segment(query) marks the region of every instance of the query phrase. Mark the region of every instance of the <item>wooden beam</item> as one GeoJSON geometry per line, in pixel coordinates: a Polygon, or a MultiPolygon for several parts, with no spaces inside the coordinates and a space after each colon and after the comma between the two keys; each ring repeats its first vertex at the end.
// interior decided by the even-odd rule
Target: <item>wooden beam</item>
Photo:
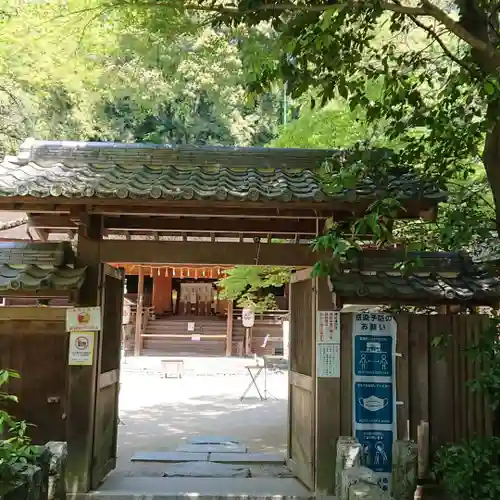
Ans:
{"type": "MultiPolygon", "coordinates": [[[[68,457],[66,480],[69,496],[73,496],[78,493],[87,493],[91,485],[91,474],[93,455],[93,441],[95,414],[97,374],[97,362],[95,358],[92,366],[68,366],[68,403],[66,429],[67,429],[68,457]]],[[[79,230],[76,262],[78,266],[87,266],[86,278],[80,291],[78,306],[99,306],[101,302],[102,269],[100,256],[101,216],[91,216],[87,228],[81,226],[79,230]]],[[[99,356],[99,347],[102,339],[99,331],[96,335],[95,357],[99,356]]]]}
{"type": "Polygon", "coordinates": [[[78,227],[83,226],[88,227],[91,223],[89,214],[85,212],[85,211],[78,207],[76,207],[76,209],[70,211],[69,219],[74,225],[78,227]]]}
{"type": "Polygon", "coordinates": [[[232,350],[233,328],[233,302],[230,300],[228,300],[227,307],[227,311],[226,334],[226,356],[232,356],[232,350]]]}
{"type": "Polygon", "coordinates": [[[48,241],[48,231],[38,228],[34,228],[34,230],[36,234],[41,241],[46,242],[48,241]]]}
{"type": "Polygon", "coordinates": [[[226,233],[247,233],[300,234],[316,235],[316,221],[312,219],[289,219],[281,220],[273,219],[199,218],[164,218],[129,217],[105,217],[104,222],[104,228],[111,230],[144,231],[171,231],[175,232],[182,231],[205,233],[221,232],[226,233]]]}
{"type": "MultiPolygon", "coordinates": [[[[258,219],[216,218],[202,218],[184,217],[180,218],[131,216],[109,216],[104,218],[104,229],[112,231],[151,231],[156,232],[165,231],[169,232],[224,233],[261,233],[283,235],[287,234],[316,235],[316,219],[290,219],[262,218],[258,219]]],[[[45,230],[52,229],[63,229],[67,230],[76,229],[77,225],[71,216],[51,215],[30,215],[28,223],[29,227],[45,230]]],[[[325,219],[322,219],[320,224],[321,228],[325,219]]]]}
{"type": "MultiPolygon", "coordinates": [[[[93,198],[75,199],[62,197],[55,202],[53,198],[33,200],[29,197],[9,197],[0,199],[0,210],[19,211],[30,213],[55,213],[68,214],[72,211],[82,210],[84,206],[89,214],[112,215],[134,214],[139,215],[208,217],[288,218],[299,219],[307,218],[312,219],[333,217],[337,221],[345,220],[354,214],[363,214],[374,200],[367,199],[351,201],[340,199],[321,202],[307,201],[282,202],[276,201],[259,201],[255,202],[234,200],[230,201],[202,200],[173,200],[161,199],[157,200],[145,199],[109,199],[93,198]]],[[[424,200],[403,201],[399,217],[403,219],[411,219],[422,216],[429,217],[436,216],[432,209],[436,207],[438,203],[434,200],[424,200]]]]}
{"type": "MultiPolygon", "coordinates": [[[[133,236],[146,235],[159,242],[159,232],[170,234],[181,235],[185,240],[192,236],[206,236],[211,238],[212,242],[216,242],[216,237],[238,238],[241,243],[246,236],[257,237],[270,243],[273,238],[293,239],[296,244],[303,240],[310,240],[316,235],[317,227],[322,231],[324,226],[324,219],[271,219],[227,218],[155,217],[126,215],[122,216],[103,217],[103,236],[110,232],[125,236],[125,240],[131,240],[133,236]]],[[[71,216],[59,215],[38,215],[30,214],[28,223],[28,227],[47,232],[61,231],[68,232],[78,228],[71,216]]],[[[359,238],[372,240],[372,235],[359,235],[359,238]]]]}
{"type": "MultiPolygon", "coordinates": [[[[245,217],[252,218],[311,219],[330,217],[334,214],[343,214],[334,220],[340,220],[352,212],[352,203],[340,202],[287,202],[234,202],[200,201],[195,200],[187,201],[162,200],[158,204],[157,200],[131,200],[121,200],[111,201],[97,198],[85,200],[85,206],[88,214],[94,214],[114,216],[125,215],[169,217],[183,217],[204,218],[208,217],[239,218],[245,217]]],[[[76,221],[78,212],[83,210],[81,200],[64,199],[59,203],[45,203],[44,200],[30,201],[24,200],[15,203],[12,198],[6,199],[0,198],[0,205],[2,210],[13,210],[26,212],[34,215],[45,214],[45,215],[56,214],[67,215],[71,214],[76,221]]],[[[369,203],[358,206],[360,210],[366,210],[369,203]]]]}
{"type": "MultiPolygon", "coordinates": [[[[32,321],[36,322],[41,321],[65,321],[66,315],[66,309],[64,308],[29,306],[18,307],[16,306],[5,306],[0,308],[0,321],[32,321]]],[[[1,329],[0,335],[10,334],[9,329],[1,329]]],[[[54,333],[58,333],[56,330],[54,333]]]]}
{"type": "Polygon", "coordinates": [[[38,215],[28,214],[28,227],[49,230],[54,229],[77,230],[79,225],[79,220],[76,215],[48,214],[38,215]]]}
{"type": "Polygon", "coordinates": [[[101,244],[101,257],[103,262],[131,264],[161,264],[182,265],[265,265],[289,267],[305,267],[314,265],[319,259],[319,255],[312,251],[309,245],[299,244],[273,243],[240,243],[236,242],[226,243],[167,241],[145,241],[103,240],[101,244]]]}
{"type": "Polygon", "coordinates": [[[61,290],[45,289],[34,291],[20,289],[22,290],[12,290],[0,292],[0,297],[5,297],[7,298],[11,297],[24,298],[45,299],[52,298],[63,298],[67,297],[71,298],[72,294],[78,293],[78,290],[61,290]]]}
{"type": "Polygon", "coordinates": [[[142,351],[142,339],[143,313],[144,291],[144,270],[142,266],[139,269],[137,301],[136,314],[135,336],[134,351],[134,356],[140,356],[142,351]]]}

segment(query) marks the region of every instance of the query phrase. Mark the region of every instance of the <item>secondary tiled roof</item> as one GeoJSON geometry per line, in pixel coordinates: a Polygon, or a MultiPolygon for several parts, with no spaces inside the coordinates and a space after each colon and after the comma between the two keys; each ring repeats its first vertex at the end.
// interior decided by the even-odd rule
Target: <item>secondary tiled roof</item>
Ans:
{"type": "Polygon", "coordinates": [[[419,261],[413,271],[404,274],[393,266],[397,263],[415,257],[415,253],[406,257],[393,255],[389,252],[384,252],[377,258],[368,258],[330,277],[335,292],[344,298],[360,300],[367,299],[389,303],[410,304],[414,302],[427,302],[431,305],[437,302],[451,303],[472,302],[486,305],[500,301],[500,279],[484,269],[474,265],[469,257],[460,254],[442,253],[419,253],[419,261]]]}
{"type": "Polygon", "coordinates": [[[79,289],[84,282],[86,268],[57,267],[53,266],[42,267],[35,265],[18,265],[0,264],[0,291],[24,291],[31,292],[49,290],[71,291],[79,289]]]}
{"type": "Polygon", "coordinates": [[[436,203],[445,197],[436,185],[423,182],[412,174],[393,175],[382,186],[370,181],[351,190],[336,194],[326,194],[321,185],[319,171],[325,160],[339,151],[296,149],[219,147],[163,146],[143,144],[27,141],[17,156],[6,157],[0,165],[0,197],[20,196],[85,198],[90,197],[124,199],[128,198],[190,200],[239,200],[320,201],[346,198],[350,201],[373,198],[376,192],[395,191],[401,200],[426,199],[436,203]]]}
{"type": "Polygon", "coordinates": [[[20,240],[22,239],[29,240],[28,230],[27,226],[28,218],[27,214],[22,212],[4,211],[0,211],[0,240],[10,239],[15,240],[20,240]]]}
{"type": "Polygon", "coordinates": [[[74,253],[71,246],[68,242],[51,243],[39,242],[8,242],[0,241],[0,264],[19,265],[37,265],[47,267],[51,267],[56,266],[60,267],[68,264],[73,265],[74,261],[74,253]]]}

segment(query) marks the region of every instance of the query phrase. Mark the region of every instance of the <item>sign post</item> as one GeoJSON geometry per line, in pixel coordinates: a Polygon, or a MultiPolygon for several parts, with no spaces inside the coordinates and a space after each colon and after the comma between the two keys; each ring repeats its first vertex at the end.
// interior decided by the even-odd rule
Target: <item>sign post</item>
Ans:
{"type": "Polygon", "coordinates": [[[248,308],[244,308],[242,311],[242,323],[245,328],[250,328],[254,326],[255,318],[255,314],[252,309],[248,308]]]}
{"type": "Polygon", "coordinates": [[[249,308],[244,308],[242,311],[242,323],[245,328],[245,353],[247,356],[251,354],[251,350],[250,329],[254,326],[255,318],[255,314],[253,310],[249,308]]]}
{"type": "Polygon", "coordinates": [[[392,316],[380,313],[356,313],[353,322],[353,433],[362,446],[365,465],[378,474],[380,486],[389,491],[392,465],[392,445],[396,437],[396,396],[395,373],[395,351],[397,331],[397,324],[392,316]]]}

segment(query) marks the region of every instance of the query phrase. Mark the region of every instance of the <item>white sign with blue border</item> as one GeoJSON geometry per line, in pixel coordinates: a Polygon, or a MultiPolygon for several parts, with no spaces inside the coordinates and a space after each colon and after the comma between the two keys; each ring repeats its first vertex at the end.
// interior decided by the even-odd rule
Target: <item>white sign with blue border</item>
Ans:
{"type": "Polygon", "coordinates": [[[378,474],[380,483],[385,490],[389,490],[392,465],[392,445],[396,437],[396,396],[395,373],[395,351],[397,336],[397,324],[392,316],[380,313],[365,312],[355,314],[353,322],[353,433],[363,447],[364,464],[378,474]]]}

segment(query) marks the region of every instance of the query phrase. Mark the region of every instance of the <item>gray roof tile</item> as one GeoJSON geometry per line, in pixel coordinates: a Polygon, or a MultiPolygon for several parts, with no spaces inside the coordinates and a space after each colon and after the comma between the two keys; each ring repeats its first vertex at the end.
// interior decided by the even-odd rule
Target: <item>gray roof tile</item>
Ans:
{"type": "Polygon", "coordinates": [[[421,263],[410,272],[404,275],[393,266],[406,258],[403,253],[387,251],[382,251],[377,254],[373,252],[362,252],[352,265],[347,266],[340,272],[330,276],[334,291],[344,298],[349,299],[377,301],[403,304],[415,302],[427,302],[430,306],[434,303],[458,303],[470,301],[486,305],[498,302],[500,298],[500,278],[490,273],[488,269],[474,265],[471,258],[463,254],[443,253],[435,252],[431,253],[411,254],[411,257],[419,257],[421,263]]]}
{"type": "Polygon", "coordinates": [[[31,292],[49,290],[73,291],[79,289],[84,282],[86,268],[57,267],[53,266],[42,267],[35,265],[18,265],[0,264],[0,291],[4,292],[9,291],[27,291],[31,292]]]}
{"type": "Polygon", "coordinates": [[[390,177],[383,186],[369,180],[352,190],[334,194],[324,189],[320,179],[320,169],[324,161],[339,151],[319,150],[262,148],[161,146],[146,144],[92,143],[33,141],[24,144],[18,156],[5,158],[0,164],[0,197],[20,196],[85,198],[90,197],[124,199],[129,198],[187,200],[195,199],[199,200],[298,201],[350,200],[369,199],[389,188],[397,191],[401,200],[424,199],[437,202],[445,198],[437,186],[423,182],[414,175],[406,173],[390,177]]]}

